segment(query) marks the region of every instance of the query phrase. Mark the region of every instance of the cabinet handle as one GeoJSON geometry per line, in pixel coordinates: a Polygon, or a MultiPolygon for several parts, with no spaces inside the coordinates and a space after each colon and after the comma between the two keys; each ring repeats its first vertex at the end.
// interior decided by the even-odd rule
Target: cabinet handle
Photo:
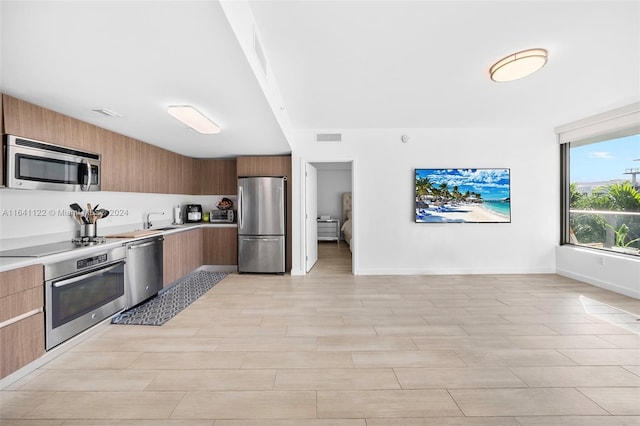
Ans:
{"type": "Polygon", "coordinates": [[[8,320],[1,323],[0,324],[0,329],[11,325],[29,317],[36,315],[44,311],[42,307],[40,307],[33,310],[12,318],[8,320]]]}

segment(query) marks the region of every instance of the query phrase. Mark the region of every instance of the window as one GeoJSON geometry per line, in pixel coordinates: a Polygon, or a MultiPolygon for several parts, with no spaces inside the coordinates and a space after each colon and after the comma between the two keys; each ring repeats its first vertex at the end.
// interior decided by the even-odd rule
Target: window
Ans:
{"type": "Polygon", "coordinates": [[[594,249],[616,252],[635,258],[640,256],[640,101],[636,103],[555,128],[561,148],[561,234],[560,243],[590,247],[594,249]]]}
{"type": "Polygon", "coordinates": [[[640,256],[640,133],[618,137],[614,132],[612,137],[603,136],[594,142],[593,138],[563,144],[562,149],[563,164],[564,192],[563,232],[563,243],[584,246],[636,256],[640,256]]]}

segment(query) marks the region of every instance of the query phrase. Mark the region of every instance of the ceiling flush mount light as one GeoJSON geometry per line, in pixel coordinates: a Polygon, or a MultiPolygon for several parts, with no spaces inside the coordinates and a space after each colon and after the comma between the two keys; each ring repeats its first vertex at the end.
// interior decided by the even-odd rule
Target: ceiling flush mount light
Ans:
{"type": "Polygon", "coordinates": [[[498,82],[504,82],[516,80],[527,76],[539,70],[546,64],[548,54],[547,50],[540,48],[534,48],[521,51],[510,55],[496,62],[490,69],[490,75],[492,80],[498,82]]]}
{"type": "Polygon", "coordinates": [[[192,106],[184,105],[186,106],[168,106],[168,113],[172,116],[186,125],[190,128],[204,134],[218,134],[220,131],[220,127],[218,126],[192,106]]]}

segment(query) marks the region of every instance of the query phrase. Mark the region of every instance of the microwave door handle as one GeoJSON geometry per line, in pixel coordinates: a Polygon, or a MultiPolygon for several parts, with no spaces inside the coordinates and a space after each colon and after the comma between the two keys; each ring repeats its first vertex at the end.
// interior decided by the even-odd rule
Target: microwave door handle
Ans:
{"type": "Polygon", "coordinates": [[[80,185],[82,191],[89,191],[91,186],[91,163],[87,160],[83,160],[80,164],[80,185]]]}

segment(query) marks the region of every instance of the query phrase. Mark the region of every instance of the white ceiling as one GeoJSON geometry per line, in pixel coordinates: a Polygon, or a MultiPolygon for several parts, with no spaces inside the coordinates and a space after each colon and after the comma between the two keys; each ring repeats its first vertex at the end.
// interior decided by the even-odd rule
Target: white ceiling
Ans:
{"type": "MultiPolygon", "coordinates": [[[[355,128],[516,127],[552,127],[640,100],[640,1],[426,1],[261,1],[250,2],[272,76],[276,80],[293,129],[341,130],[355,128]],[[487,77],[490,64],[511,53],[530,47],[542,47],[550,50],[549,63],[537,74],[512,83],[494,83],[487,77]]],[[[94,124],[195,158],[287,153],[291,150],[217,1],[1,1],[1,40],[0,89],[5,93],[94,124]],[[191,104],[222,126],[220,135],[201,135],[187,129],[165,112],[170,104],[191,104]],[[103,117],[90,110],[104,107],[122,114],[122,118],[103,117]]]]}
{"type": "Polygon", "coordinates": [[[2,39],[0,87],[3,92],[64,114],[179,153],[194,157],[222,157],[239,155],[282,154],[291,150],[217,1],[1,1],[2,39]],[[217,135],[203,135],[191,130],[167,114],[168,105],[192,105],[221,126],[222,132],[217,135]],[[91,111],[98,108],[106,108],[122,114],[122,118],[105,117],[91,111]]]}

